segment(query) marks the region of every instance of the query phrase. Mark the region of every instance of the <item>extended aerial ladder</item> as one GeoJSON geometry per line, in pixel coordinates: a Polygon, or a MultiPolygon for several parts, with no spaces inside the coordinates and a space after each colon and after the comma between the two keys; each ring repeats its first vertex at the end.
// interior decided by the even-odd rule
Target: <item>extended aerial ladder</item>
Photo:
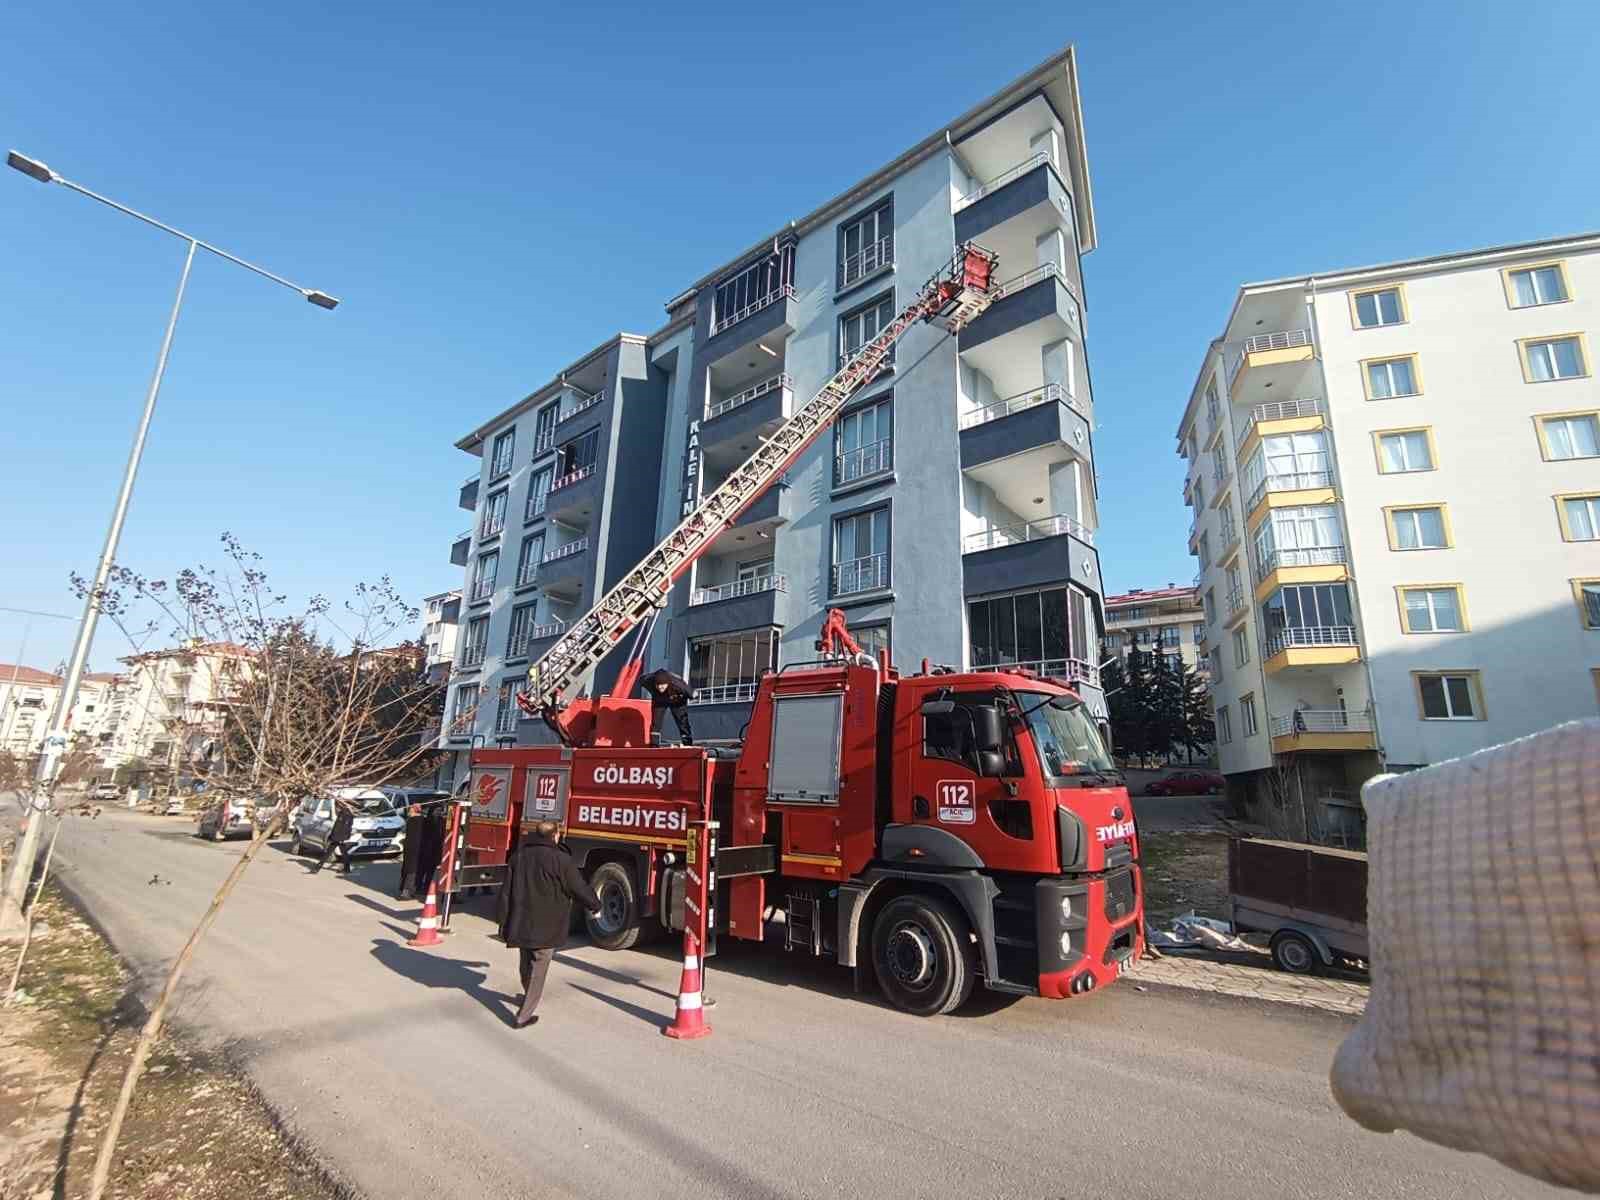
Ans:
{"type": "MultiPolygon", "coordinates": [[[[823,388],[770,436],[639,563],[568,629],[529,670],[527,689],[515,698],[526,715],[542,717],[564,743],[632,741],[637,723],[627,723],[628,733],[598,728],[601,701],[578,702],[564,708],[564,694],[579,684],[630,631],[638,629],[633,649],[608,698],[614,705],[630,695],[637,683],[650,627],[678,578],[746,508],[763,494],[834,420],[851,397],[877,376],[894,345],[914,324],[938,319],[955,335],[999,298],[994,279],[996,255],[970,242],[958,248],[950,265],[927,281],[915,298],[830,378],[823,388]]],[[[625,702],[616,708],[618,717],[630,706],[625,702]]]]}

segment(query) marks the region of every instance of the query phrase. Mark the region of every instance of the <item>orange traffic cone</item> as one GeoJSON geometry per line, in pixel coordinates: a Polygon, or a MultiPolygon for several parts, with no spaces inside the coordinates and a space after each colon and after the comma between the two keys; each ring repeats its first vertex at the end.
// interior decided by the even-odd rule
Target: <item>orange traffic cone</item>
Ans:
{"type": "Polygon", "coordinates": [[[430,947],[441,944],[443,940],[439,933],[439,926],[436,895],[433,884],[430,883],[416,934],[407,944],[413,947],[430,947]]]}
{"type": "Polygon", "coordinates": [[[699,1038],[710,1035],[712,1031],[704,1016],[701,988],[701,975],[699,955],[686,952],[680,983],[680,989],[677,999],[675,1018],[671,1024],[662,1030],[666,1036],[685,1040],[699,1038]]]}

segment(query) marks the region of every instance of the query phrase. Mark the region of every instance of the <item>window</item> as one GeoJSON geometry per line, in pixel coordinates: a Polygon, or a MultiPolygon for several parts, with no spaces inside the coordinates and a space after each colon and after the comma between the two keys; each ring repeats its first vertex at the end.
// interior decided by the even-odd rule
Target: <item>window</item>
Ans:
{"type": "Polygon", "coordinates": [[[525,512],[525,520],[531,520],[543,515],[553,475],[553,467],[546,466],[533,473],[531,478],[525,512]]]}
{"type": "Polygon", "coordinates": [[[544,547],[544,533],[540,532],[523,538],[520,546],[516,580],[516,586],[521,587],[533,583],[536,578],[544,547]]]}
{"type": "Polygon", "coordinates": [[[1205,622],[1194,622],[1192,626],[1192,636],[1193,640],[1197,645],[1201,643],[1205,640],[1207,630],[1205,622]]]}
{"type": "Polygon", "coordinates": [[[892,197],[861,217],[841,226],[839,232],[839,266],[837,276],[837,288],[843,289],[892,262],[894,255],[892,197]]]}
{"type": "Polygon", "coordinates": [[[537,455],[551,448],[554,443],[554,432],[559,412],[559,401],[551,403],[540,409],[536,416],[533,454],[537,455]]]}
{"type": "Polygon", "coordinates": [[[1418,672],[1413,674],[1417,684],[1420,716],[1425,720],[1482,720],[1483,716],[1479,673],[1475,671],[1453,672],[1418,672]]]}
{"type": "Polygon", "coordinates": [[[1351,293],[1351,304],[1354,322],[1357,328],[1372,328],[1403,323],[1408,319],[1402,289],[1398,286],[1351,293]]]}
{"type": "Polygon", "coordinates": [[[1383,474],[1432,471],[1436,466],[1431,429],[1426,427],[1412,429],[1377,431],[1374,434],[1379,472],[1383,474]]]}
{"type": "Polygon", "coordinates": [[[1263,575],[1281,567],[1335,565],[1345,561],[1344,544],[1336,507],[1332,505],[1313,505],[1271,510],[1269,517],[1256,531],[1255,544],[1259,572],[1263,575]]]}
{"type": "Polygon", "coordinates": [[[1564,541],[1586,541],[1600,539],[1600,494],[1557,496],[1559,519],[1564,541]]]}
{"type": "Polygon", "coordinates": [[[1240,698],[1239,703],[1243,736],[1247,738],[1255,735],[1258,731],[1256,708],[1253,693],[1240,698]]]}
{"type": "MultiPolygon", "coordinates": [[[[923,716],[922,756],[926,758],[944,759],[962,764],[970,769],[976,769],[976,748],[973,741],[974,721],[972,714],[961,710],[996,704],[998,697],[994,692],[968,692],[949,693],[958,710],[948,714],[923,716]]],[[[1008,730],[1004,739],[1005,774],[1021,774],[1020,758],[1013,738],[1008,730]]],[[[1030,707],[1023,697],[1024,707],[1030,707]]]]}
{"type": "Polygon", "coordinates": [[[1444,507],[1443,505],[1409,508],[1385,508],[1390,550],[1402,551],[1447,548],[1452,544],[1444,507]]]}
{"type": "Polygon", "coordinates": [[[1414,354],[1401,357],[1366,361],[1363,365],[1368,400],[1375,400],[1417,395],[1421,393],[1420,376],[1414,354]]]}
{"type": "Polygon", "coordinates": [[[600,430],[596,428],[557,447],[556,469],[558,478],[563,478],[592,469],[597,461],[600,430]]]}
{"type": "Polygon", "coordinates": [[[1199,565],[1202,571],[1209,570],[1211,559],[1208,533],[1202,533],[1198,541],[1197,546],[1199,565]]]}
{"type": "Polygon", "coordinates": [[[1600,629],[1600,578],[1572,579],[1574,595],[1578,605],[1582,624],[1585,629],[1600,629]]]}
{"type": "Polygon", "coordinates": [[[1090,605],[1084,594],[1074,588],[1052,588],[971,601],[968,605],[968,631],[970,658],[973,669],[1016,664],[1031,664],[1043,674],[1066,672],[1065,659],[1089,659],[1095,631],[1090,605]]]}
{"type": "Polygon", "coordinates": [[[1216,646],[1209,653],[1210,668],[1213,678],[1220,681],[1223,675],[1223,664],[1222,647],[1216,646]]]}
{"type": "Polygon", "coordinates": [[[1506,270],[1503,272],[1508,302],[1512,308],[1520,308],[1564,302],[1570,298],[1563,266],[1560,262],[1506,270]]]}
{"type": "Polygon", "coordinates": [[[469,620],[463,644],[461,663],[462,668],[469,668],[481,666],[486,652],[489,621],[489,616],[482,616],[469,620]]]}
{"type": "Polygon", "coordinates": [[[762,674],[777,667],[778,631],[772,627],[691,640],[688,647],[690,663],[688,680],[692,690],[691,704],[751,702],[762,674]]]}
{"type": "Polygon", "coordinates": [[[499,435],[494,439],[490,474],[492,478],[507,474],[511,471],[514,457],[515,430],[514,428],[499,435]]]}
{"type": "Polygon", "coordinates": [[[714,297],[711,332],[715,334],[762,309],[783,295],[792,293],[795,256],[795,245],[791,242],[781,248],[778,254],[770,254],[744,267],[717,287],[714,297]]]}
{"type": "Polygon", "coordinates": [[[450,736],[463,736],[470,733],[475,717],[479,695],[479,684],[469,683],[458,687],[454,695],[449,730],[450,736]]]}
{"type": "Polygon", "coordinates": [[[1281,588],[1270,597],[1262,607],[1262,619],[1269,653],[1272,637],[1285,629],[1304,629],[1349,628],[1353,625],[1348,592],[1345,584],[1327,584],[1290,585],[1281,588]]]}
{"type": "Polygon", "coordinates": [[[1159,634],[1159,641],[1161,646],[1170,648],[1179,646],[1181,641],[1181,629],[1175,625],[1161,627],[1159,634]]]}
{"type": "Polygon", "coordinates": [[[485,506],[479,533],[480,538],[487,538],[499,535],[504,527],[508,492],[503,489],[489,496],[485,506]]]}
{"type": "Polygon", "coordinates": [[[470,598],[470,602],[484,601],[491,598],[495,588],[498,566],[499,552],[496,550],[481,554],[476,563],[470,598]]]}
{"type": "Polygon", "coordinates": [[[1241,626],[1233,631],[1232,635],[1235,667],[1244,667],[1250,660],[1250,640],[1247,626],[1241,626]]]}
{"type": "Polygon", "coordinates": [[[890,511],[885,507],[834,519],[833,527],[832,591],[835,596],[889,587],[889,551],[890,511]]]}
{"type": "Polygon", "coordinates": [[[834,486],[840,486],[889,470],[893,466],[892,400],[885,399],[852,410],[839,417],[835,425],[835,453],[834,486]]]}
{"type": "MultiPolygon", "coordinates": [[[[892,293],[881,297],[839,319],[839,344],[841,365],[856,355],[864,345],[870,341],[889,324],[894,314],[892,293]]],[[[893,362],[892,348],[886,362],[893,362]]]]}
{"type": "Polygon", "coordinates": [[[1231,711],[1227,703],[1217,706],[1215,713],[1215,719],[1218,744],[1229,744],[1233,739],[1231,721],[1231,711]]]}
{"type": "Polygon", "coordinates": [[[880,651],[887,653],[891,650],[890,627],[887,623],[872,625],[852,626],[850,632],[865,653],[877,661],[880,651]]]}
{"type": "Polygon", "coordinates": [[[515,698],[517,694],[525,688],[526,676],[515,676],[502,681],[499,687],[495,724],[495,736],[500,737],[510,737],[516,734],[519,711],[515,698]]]}
{"type": "Polygon", "coordinates": [[[1214,589],[1208,588],[1203,597],[1202,602],[1205,618],[1204,625],[1215,621],[1215,606],[1214,589]]]}
{"type": "Polygon", "coordinates": [[[770,578],[773,573],[773,560],[770,556],[763,559],[739,563],[736,572],[736,581],[742,583],[752,582],[761,579],[770,578]]]}
{"type": "Polygon", "coordinates": [[[1402,631],[1411,634],[1461,632],[1467,629],[1462,590],[1460,584],[1442,584],[1423,587],[1401,587],[1397,589],[1399,595],[1402,631]]]}
{"type": "Polygon", "coordinates": [[[1536,422],[1543,457],[1548,461],[1560,461],[1600,456],[1600,412],[1555,414],[1537,418],[1536,422]]]}
{"type": "Polygon", "coordinates": [[[1552,338],[1519,340],[1518,345],[1520,349],[1525,381],[1540,382],[1583,377],[1589,374],[1587,362],[1579,335],[1573,334],[1552,338]]]}
{"type": "Polygon", "coordinates": [[[527,656],[531,630],[533,626],[536,606],[532,601],[514,607],[512,611],[506,653],[508,659],[522,658],[527,656]]]}

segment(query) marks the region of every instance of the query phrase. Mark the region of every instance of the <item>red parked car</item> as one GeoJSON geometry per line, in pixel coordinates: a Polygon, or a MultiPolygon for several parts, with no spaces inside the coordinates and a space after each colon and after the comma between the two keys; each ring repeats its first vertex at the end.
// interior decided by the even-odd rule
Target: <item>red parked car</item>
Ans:
{"type": "Polygon", "coordinates": [[[1180,770],[1146,785],[1142,794],[1152,796],[1197,795],[1221,793],[1225,786],[1223,777],[1215,772],[1199,770],[1180,770]]]}

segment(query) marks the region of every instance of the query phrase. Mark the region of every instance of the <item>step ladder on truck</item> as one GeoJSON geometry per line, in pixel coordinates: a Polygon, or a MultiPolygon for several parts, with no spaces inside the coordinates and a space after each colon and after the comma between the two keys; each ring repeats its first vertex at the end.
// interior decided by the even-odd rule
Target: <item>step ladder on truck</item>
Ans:
{"type": "Polygon", "coordinates": [[[760,679],[743,742],[735,748],[652,745],[649,700],[633,698],[651,625],[676,579],[832,422],[844,404],[876,376],[899,337],[919,321],[940,321],[954,334],[996,300],[995,255],[970,243],[871,341],[542,657],[517,703],[554,729],[560,745],[475,750],[471,756],[471,812],[461,884],[496,884],[518,828],[539,819],[553,819],[603,902],[588,930],[596,944],[618,950],[697,918],[694,889],[708,878],[709,953],[718,937],[770,942],[856,968],[858,981],[873,976],[891,1004],[921,1016],[952,1011],[981,983],[990,990],[1061,998],[1087,994],[1128,970],[1143,949],[1143,890],[1131,803],[1086,708],[1070,686],[1019,668],[962,672],[926,663],[913,675],[861,652],[836,609],[826,614],[814,661],[790,663],[760,679]],[[565,699],[631,631],[632,649],[609,695],[565,699]],[[705,854],[707,829],[716,829],[715,852],[703,876],[692,863],[705,854]]]}

